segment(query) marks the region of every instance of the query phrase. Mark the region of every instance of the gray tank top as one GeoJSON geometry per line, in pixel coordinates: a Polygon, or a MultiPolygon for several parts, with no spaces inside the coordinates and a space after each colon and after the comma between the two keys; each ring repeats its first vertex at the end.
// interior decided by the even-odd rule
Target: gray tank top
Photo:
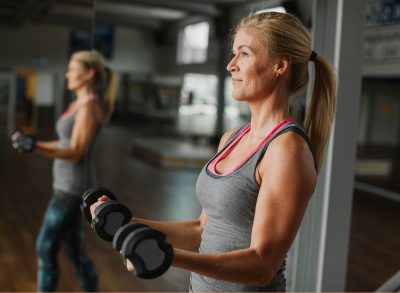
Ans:
{"type": "MultiPolygon", "coordinates": [[[[92,156],[96,139],[98,135],[100,127],[99,127],[93,140],[89,147],[87,152],[79,162],[75,162],[59,159],[55,159],[53,163],[53,189],[57,190],[76,196],[81,196],[84,191],[93,186],[96,185],[95,169],[92,165],[92,156]]],[[[58,119],[56,123],[56,132],[59,138],[59,148],[67,148],[70,146],[73,127],[77,113],[79,110],[78,108],[72,115],[67,118],[61,119],[63,118],[58,119]]]]}
{"type": "MultiPolygon", "coordinates": [[[[244,128],[240,129],[230,137],[221,151],[216,154],[202,170],[199,175],[196,186],[196,194],[199,202],[207,215],[207,220],[203,228],[199,252],[203,254],[217,254],[246,248],[250,246],[252,228],[255,212],[255,208],[259,191],[259,186],[256,180],[256,168],[265,153],[270,142],[280,135],[288,131],[294,131],[305,138],[314,156],[313,148],[311,142],[301,127],[295,122],[288,122],[276,130],[259,149],[243,162],[239,167],[229,174],[222,176],[215,175],[209,171],[208,166],[213,160],[231,144],[244,128]]],[[[271,283],[266,286],[255,286],[246,284],[226,282],[210,278],[194,273],[190,277],[190,291],[198,292],[217,291],[231,291],[236,292],[253,291],[286,291],[285,266],[285,260],[271,283]]]]}

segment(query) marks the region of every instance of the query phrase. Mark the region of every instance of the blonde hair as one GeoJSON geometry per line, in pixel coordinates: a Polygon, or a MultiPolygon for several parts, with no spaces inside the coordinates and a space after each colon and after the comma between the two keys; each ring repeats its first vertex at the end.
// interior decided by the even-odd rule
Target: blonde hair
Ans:
{"type": "MultiPolygon", "coordinates": [[[[237,26],[234,33],[235,34],[242,29],[254,29],[260,33],[262,37],[269,56],[273,57],[282,56],[290,56],[291,61],[290,76],[288,85],[289,93],[294,94],[305,88],[309,80],[308,63],[312,54],[310,34],[298,18],[290,14],[274,12],[267,12],[244,17],[237,26]]],[[[314,61],[315,65],[315,76],[312,94],[307,106],[304,128],[314,145],[318,168],[321,167],[325,149],[334,117],[336,102],[336,79],[330,64],[324,57],[318,54],[314,61]]]]}
{"type": "Polygon", "coordinates": [[[89,85],[90,89],[98,95],[103,101],[103,106],[105,121],[108,121],[111,117],[114,109],[114,105],[116,97],[118,90],[118,83],[116,74],[107,66],[104,57],[98,52],[94,50],[90,51],[80,51],[76,52],[72,55],[70,59],[77,61],[83,65],[86,70],[94,69],[94,77],[92,81],[89,85]]]}

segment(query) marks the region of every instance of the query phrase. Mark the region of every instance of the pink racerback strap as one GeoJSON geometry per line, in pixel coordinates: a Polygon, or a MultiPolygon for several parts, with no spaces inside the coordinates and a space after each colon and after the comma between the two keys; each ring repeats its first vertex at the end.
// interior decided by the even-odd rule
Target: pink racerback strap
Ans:
{"type": "MultiPolygon", "coordinates": [[[[76,100],[72,102],[66,110],[59,118],[63,120],[66,119],[72,115],[78,108],[78,105],[76,100]]],[[[80,106],[88,102],[93,101],[97,101],[98,99],[98,97],[96,96],[92,96],[79,105],[80,106]]]]}
{"type": "Polygon", "coordinates": [[[222,174],[217,173],[215,168],[219,161],[226,157],[227,155],[235,146],[240,140],[251,128],[251,124],[246,125],[237,136],[234,140],[232,140],[228,146],[218,155],[212,160],[208,166],[208,171],[217,176],[225,176],[230,174],[239,168],[253,155],[263,146],[272,135],[282,127],[288,123],[295,121],[295,118],[286,118],[275,126],[272,130],[259,144],[256,148],[252,150],[252,152],[245,157],[239,164],[230,170],[222,174]]]}

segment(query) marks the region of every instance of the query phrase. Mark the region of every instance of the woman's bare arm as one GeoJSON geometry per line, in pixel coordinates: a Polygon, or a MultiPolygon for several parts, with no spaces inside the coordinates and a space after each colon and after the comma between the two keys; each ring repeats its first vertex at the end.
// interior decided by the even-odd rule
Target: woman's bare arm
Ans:
{"type": "Polygon", "coordinates": [[[176,249],[173,265],[213,278],[226,281],[259,285],[265,285],[269,283],[279,269],[296,235],[306,209],[308,202],[316,183],[316,175],[311,154],[309,149],[303,138],[293,133],[288,133],[276,139],[270,146],[260,165],[261,184],[257,202],[251,238],[250,248],[219,254],[199,254],[176,249]]]}
{"type": "Polygon", "coordinates": [[[160,231],[166,235],[166,242],[171,244],[173,247],[185,250],[194,251],[198,251],[200,244],[201,240],[201,236],[202,230],[207,218],[206,214],[202,211],[200,216],[198,219],[190,221],[172,222],[166,222],[156,221],[134,218],[131,220],[147,225],[151,228],[160,231]]]}
{"type": "Polygon", "coordinates": [[[70,147],[66,148],[60,148],[59,145],[52,142],[51,143],[44,141],[37,141],[36,144],[35,152],[52,159],[58,158],[74,162],[78,162],[85,154],[96,133],[98,127],[101,122],[101,114],[98,105],[94,103],[88,103],[80,107],[76,116],[73,128],[70,147]]]}

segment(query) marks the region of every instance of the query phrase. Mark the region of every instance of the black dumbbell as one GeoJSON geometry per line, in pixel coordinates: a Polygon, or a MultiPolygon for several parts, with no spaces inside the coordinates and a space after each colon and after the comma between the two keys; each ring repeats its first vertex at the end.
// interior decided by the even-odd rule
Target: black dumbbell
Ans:
{"type": "Polygon", "coordinates": [[[117,201],[116,196],[112,192],[105,188],[99,187],[95,187],[88,190],[83,194],[82,199],[81,210],[83,214],[92,227],[103,240],[111,242],[113,239],[114,235],[119,228],[130,221],[132,217],[132,214],[126,206],[117,201]],[[112,200],[103,203],[96,207],[93,220],[90,211],[90,206],[96,202],[102,195],[105,195],[112,200]]]}
{"type": "Polygon", "coordinates": [[[158,277],[168,270],[172,262],[173,256],[173,249],[171,245],[165,242],[166,236],[159,231],[152,229],[145,225],[140,223],[131,222],[119,228],[115,235],[113,241],[113,248],[121,253],[125,265],[126,267],[126,259],[130,260],[134,267],[136,276],[146,279],[150,279],[158,277]]]}
{"type": "Polygon", "coordinates": [[[34,136],[24,134],[22,130],[18,129],[15,129],[10,136],[13,145],[19,152],[24,153],[28,153],[33,152],[36,146],[36,140],[34,136]]]}

